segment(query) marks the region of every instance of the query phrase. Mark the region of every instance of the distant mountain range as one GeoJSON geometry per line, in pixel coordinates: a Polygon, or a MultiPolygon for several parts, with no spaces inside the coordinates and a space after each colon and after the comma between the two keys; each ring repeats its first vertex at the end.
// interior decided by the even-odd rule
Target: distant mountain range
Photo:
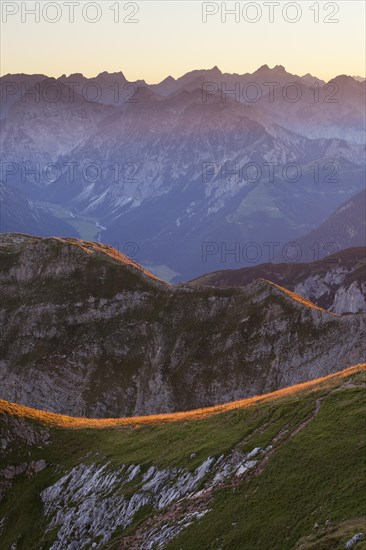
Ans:
{"type": "Polygon", "coordinates": [[[0,316],[1,351],[0,360],[0,398],[40,409],[79,416],[100,417],[115,417],[188,410],[261,394],[334,372],[361,361],[365,355],[365,316],[357,314],[342,316],[330,312],[270,281],[258,280],[242,288],[216,288],[185,284],[172,286],[155,277],[132,260],[107,245],[74,239],[43,238],[17,234],[2,234],[0,238],[2,301],[0,316]]]}
{"type": "MultiPolygon", "coordinates": [[[[265,64],[253,73],[240,75],[223,73],[217,68],[193,71],[177,79],[169,77],[159,84],[149,85],[145,81],[128,82],[122,73],[102,73],[92,80],[76,73],[56,79],[41,75],[7,75],[1,78],[2,182],[8,187],[22,192],[32,207],[50,214],[47,225],[48,236],[60,234],[60,219],[67,224],[62,234],[97,240],[122,248],[124,243],[133,241],[138,245],[138,260],[158,274],[169,273],[171,280],[182,281],[222,267],[238,267],[235,255],[224,253],[240,245],[239,265],[252,265],[243,252],[248,243],[255,243],[263,251],[266,242],[279,242],[281,247],[308,234],[316,228],[342,204],[364,188],[365,146],[365,81],[342,75],[327,83],[311,75],[299,76],[288,73],[282,65],[271,69],[265,64]],[[205,261],[204,253],[209,243],[215,243],[220,251],[205,261]]],[[[13,225],[0,226],[2,231],[25,231],[17,221],[23,217],[15,211],[13,225]]],[[[354,246],[352,238],[340,242],[340,248],[354,246]]],[[[254,263],[267,261],[263,253],[254,263]]]]}

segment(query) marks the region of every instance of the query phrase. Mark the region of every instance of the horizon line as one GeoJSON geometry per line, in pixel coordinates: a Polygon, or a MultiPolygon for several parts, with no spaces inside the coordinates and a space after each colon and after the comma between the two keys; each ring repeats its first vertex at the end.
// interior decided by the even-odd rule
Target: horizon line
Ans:
{"type": "Polygon", "coordinates": [[[96,74],[91,76],[87,73],[80,72],[64,73],[57,76],[42,72],[36,73],[19,72],[13,73],[2,73],[0,70],[0,79],[8,76],[23,75],[27,76],[40,75],[57,80],[63,77],[69,78],[74,75],[80,75],[85,78],[89,79],[95,79],[104,74],[112,75],[115,74],[122,74],[125,79],[129,82],[143,82],[149,86],[160,84],[170,77],[176,81],[184,76],[193,72],[207,72],[215,70],[219,71],[222,75],[236,76],[241,77],[247,75],[253,75],[261,69],[265,69],[270,71],[274,71],[277,69],[282,70],[288,74],[295,77],[302,78],[309,76],[325,82],[330,82],[339,77],[344,76],[356,79],[360,78],[361,79],[366,80],[366,72],[365,76],[360,74],[354,75],[343,73],[339,73],[327,80],[309,72],[305,73],[301,75],[289,72],[284,65],[278,64],[271,67],[267,64],[263,64],[252,72],[227,72],[223,71],[216,65],[209,68],[194,68],[176,77],[168,74],[161,80],[154,82],[147,82],[142,76],[136,80],[129,80],[126,75],[122,70],[104,70],[96,74]]]}

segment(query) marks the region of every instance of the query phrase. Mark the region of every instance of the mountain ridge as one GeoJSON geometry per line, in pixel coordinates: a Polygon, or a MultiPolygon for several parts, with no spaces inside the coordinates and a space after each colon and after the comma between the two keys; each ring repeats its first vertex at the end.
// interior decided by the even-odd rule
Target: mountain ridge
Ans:
{"type": "Polygon", "coordinates": [[[220,270],[203,275],[190,281],[194,284],[209,286],[244,286],[259,278],[265,278],[298,294],[326,310],[341,314],[366,312],[366,250],[363,246],[345,249],[316,261],[304,263],[266,263],[251,267],[226,270],[220,270]]]}
{"type": "Polygon", "coordinates": [[[0,414],[7,414],[13,416],[19,416],[25,419],[39,421],[53,426],[74,429],[82,429],[89,428],[102,429],[110,427],[141,425],[169,422],[178,422],[184,420],[200,419],[210,415],[219,414],[230,411],[253,406],[263,402],[267,402],[307,391],[317,391],[319,385],[335,382],[357,373],[366,371],[366,363],[360,363],[329,375],[277,390],[267,394],[254,396],[249,398],[207,407],[175,413],[169,413],[154,415],[149,415],[140,417],[136,416],[124,418],[96,418],[74,417],[36,409],[0,399],[0,414]]]}
{"type": "Polygon", "coordinates": [[[331,373],[336,359],[339,370],[360,361],[365,355],[366,320],[364,315],[337,316],[293,298],[289,293],[263,281],[256,281],[245,288],[206,288],[188,284],[168,285],[132,265],[116,261],[102,251],[100,243],[93,245],[91,254],[87,244],[72,245],[59,239],[22,237],[24,242],[19,245],[19,236],[0,236],[1,274],[3,304],[0,314],[2,341],[0,398],[30,406],[71,415],[102,417],[141,415],[203,407],[263,393],[331,373]]]}

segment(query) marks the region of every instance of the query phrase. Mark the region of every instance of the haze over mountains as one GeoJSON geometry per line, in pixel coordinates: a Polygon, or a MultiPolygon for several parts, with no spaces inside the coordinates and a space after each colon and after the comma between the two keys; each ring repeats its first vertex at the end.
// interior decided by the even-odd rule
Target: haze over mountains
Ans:
{"type": "MultiPolygon", "coordinates": [[[[26,201],[36,210],[40,229],[33,232],[42,235],[79,236],[108,243],[123,250],[126,243],[135,243],[136,259],[156,272],[173,280],[186,280],[215,269],[260,263],[270,260],[264,243],[279,242],[281,250],[290,241],[302,239],[303,259],[308,261],[313,233],[340,205],[360,192],[364,186],[365,148],[365,123],[364,116],[365,82],[341,74],[328,84],[310,75],[300,76],[289,74],[281,65],[271,69],[265,65],[252,74],[234,75],[224,74],[218,69],[192,71],[177,79],[169,77],[155,86],[141,81],[129,84],[122,73],[102,73],[92,80],[78,74],[53,79],[43,75],[7,75],[1,78],[2,182],[10,191],[4,191],[6,205],[19,190],[24,194],[20,208],[14,210],[14,222],[0,221],[2,231],[24,231],[26,201]],[[246,244],[255,242],[261,254],[247,253],[246,244]]],[[[340,248],[365,244],[350,236],[339,243],[340,248]]]]}
{"type": "Polygon", "coordinates": [[[318,227],[305,236],[298,239],[297,242],[299,246],[304,252],[303,257],[304,261],[314,259],[314,243],[317,243],[318,249],[321,257],[336,251],[335,249],[341,250],[349,247],[362,246],[366,246],[366,221],[365,217],[366,209],[366,190],[362,190],[357,195],[346,201],[330,216],[318,227]]]}

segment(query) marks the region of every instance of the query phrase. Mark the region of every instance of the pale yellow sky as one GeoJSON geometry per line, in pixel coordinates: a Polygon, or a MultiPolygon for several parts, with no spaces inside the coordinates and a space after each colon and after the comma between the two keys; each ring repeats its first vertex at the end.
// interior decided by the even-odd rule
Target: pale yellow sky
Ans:
{"type": "Polygon", "coordinates": [[[103,71],[122,71],[130,81],[142,78],[151,83],[158,82],[170,74],[177,77],[192,69],[218,67],[224,72],[249,73],[266,63],[270,66],[281,64],[290,72],[302,75],[308,72],[327,80],[339,74],[345,74],[365,76],[365,4],[363,0],[322,1],[302,0],[295,2],[282,1],[232,2],[202,2],[198,0],[148,0],[132,2],[102,0],[96,3],[85,0],[71,1],[9,2],[1,0],[1,74],[24,72],[29,73],[42,73],[54,76],[79,72],[91,77],[103,71]],[[236,8],[236,14],[224,13],[236,8]],[[36,15],[28,12],[36,9],[36,15]]]}

